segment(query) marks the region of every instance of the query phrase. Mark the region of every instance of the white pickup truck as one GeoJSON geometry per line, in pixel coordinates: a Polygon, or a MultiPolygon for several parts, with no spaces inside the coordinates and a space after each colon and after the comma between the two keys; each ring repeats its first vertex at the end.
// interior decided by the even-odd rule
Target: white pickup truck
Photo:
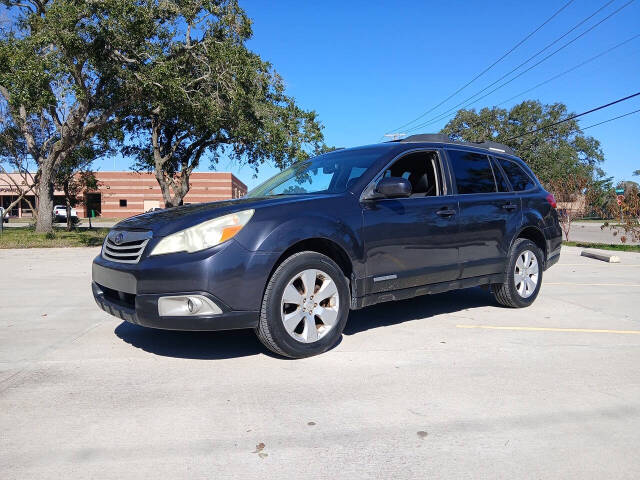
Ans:
{"type": "MultiPolygon", "coordinates": [[[[55,205],[54,208],[54,218],[56,222],[66,222],[67,218],[67,210],[66,206],[62,205],[55,205]]],[[[75,208],[71,208],[71,218],[77,218],[77,212],[75,208]]]]}

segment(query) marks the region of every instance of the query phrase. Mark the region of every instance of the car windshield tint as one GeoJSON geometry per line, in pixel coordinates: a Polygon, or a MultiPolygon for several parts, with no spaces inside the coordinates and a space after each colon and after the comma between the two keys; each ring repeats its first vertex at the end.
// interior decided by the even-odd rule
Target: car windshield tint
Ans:
{"type": "Polygon", "coordinates": [[[363,149],[341,150],[322,155],[297,163],[266,181],[248,193],[246,197],[256,197],[318,193],[337,193],[344,192],[364,174],[376,160],[382,156],[385,152],[375,148],[367,148],[363,149]]]}

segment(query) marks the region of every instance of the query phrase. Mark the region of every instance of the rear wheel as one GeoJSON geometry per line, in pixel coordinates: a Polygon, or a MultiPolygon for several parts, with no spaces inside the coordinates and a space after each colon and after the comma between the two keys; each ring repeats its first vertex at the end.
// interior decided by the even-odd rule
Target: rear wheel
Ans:
{"type": "Polygon", "coordinates": [[[328,256],[308,251],[295,254],[288,258],[278,267],[269,280],[263,299],[259,325],[256,331],[258,337],[265,346],[276,353],[293,358],[301,358],[322,353],[335,345],[341,336],[349,313],[350,297],[347,279],[339,267],[328,256]]]}
{"type": "Polygon", "coordinates": [[[492,292],[496,301],[502,305],[515,308],[527,307],[534,302],[539,292],[542,281],[543,269],[543,254],[539,247],[529,239],[518,238],[513,244],[507,264],[504,283],[492,285],[492,292]]]}

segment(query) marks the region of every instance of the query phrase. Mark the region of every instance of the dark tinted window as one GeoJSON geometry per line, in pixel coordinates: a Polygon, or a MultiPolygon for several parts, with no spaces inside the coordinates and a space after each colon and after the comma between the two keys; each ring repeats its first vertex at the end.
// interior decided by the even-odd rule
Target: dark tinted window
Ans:
{"type": "Polygon", "coordinates": [[[485,155],[455,150],[450,150],[449,153],[457,187],[458,194],[487,193],[496,192],[496,187],[492,170],[489,162],[489,158],[485,155]]]}
{"type": "Polygon", "coordinates": [[[529,176],[517,163],[510,160],[499,158],[499,162],[509,179],[514,191],[521,191],[535,188],[536,184],[534,182],[529,176]]]}
{"type": "Polygon", "coordinates": [[[492,163],[493,170],[495,177],[496,182],[499,192],[508,192],[509,190],[508,184],[503,174],[497,166],[494,160],[492,163]]]}

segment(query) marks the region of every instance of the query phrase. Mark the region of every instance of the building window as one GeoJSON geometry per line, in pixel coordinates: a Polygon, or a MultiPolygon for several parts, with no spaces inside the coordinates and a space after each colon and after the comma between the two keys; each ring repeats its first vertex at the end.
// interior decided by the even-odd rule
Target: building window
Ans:
{"type": "Polygon", "coordinates": [[[127,207],[127,200],[125,199],[120,199],[119,202],[119,206],[122,207],[127,207]]]}

